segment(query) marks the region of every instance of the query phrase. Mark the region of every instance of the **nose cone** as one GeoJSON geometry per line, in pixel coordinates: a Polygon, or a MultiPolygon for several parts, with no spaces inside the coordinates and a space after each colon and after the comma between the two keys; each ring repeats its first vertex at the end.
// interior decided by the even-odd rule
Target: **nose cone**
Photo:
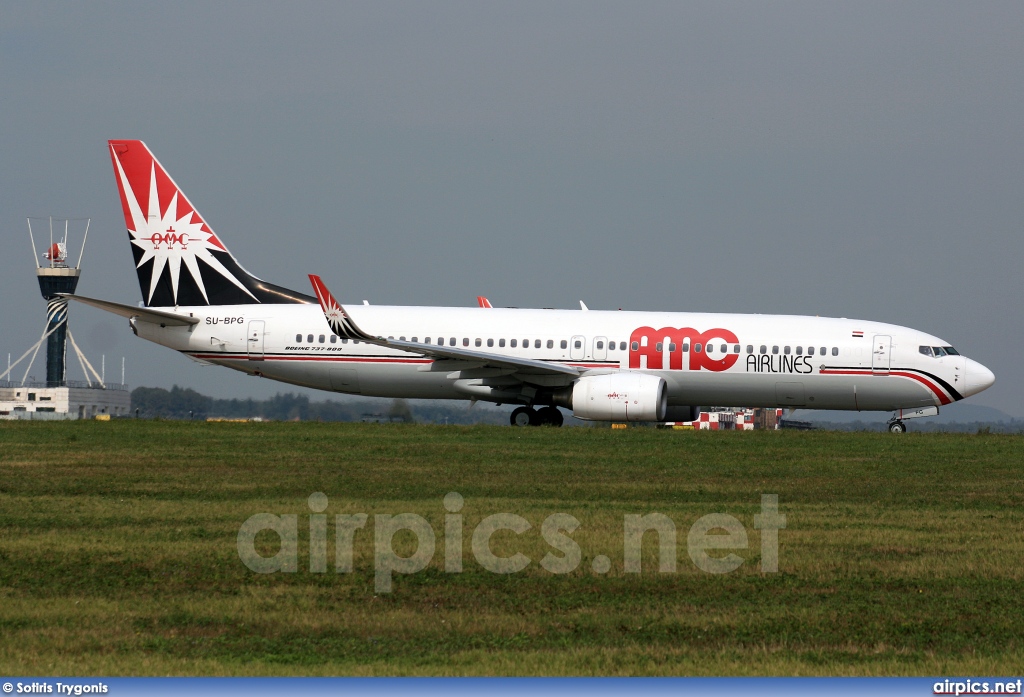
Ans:
{"type": "Polygon", "coordinates": [[[978,393],[988,388],[994,384],[995,378],[993,372],[981,364],[967,357],[966,362],[965,396],[970,396],[978,393]]]}

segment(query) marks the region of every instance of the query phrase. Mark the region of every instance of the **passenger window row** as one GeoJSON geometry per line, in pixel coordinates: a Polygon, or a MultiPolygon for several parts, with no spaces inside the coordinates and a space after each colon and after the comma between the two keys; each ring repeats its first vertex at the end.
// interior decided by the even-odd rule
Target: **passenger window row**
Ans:
{"type": "MultiPolygon", "coordinates": [[[[696,354],[706,350],[706,353],[738,354],[742,351],[740,344],[718,344],[709,344],[694,343],[692,349],[696,354]]],[[[920,354],[937,357],[948,355],[960,355],[953,347],[939,347],[919,346],[920,354]]],[[[781,348],[783,355],[804,355],[804,346],[796,346],[795,350],[788,345],[781,348]]],[[[827,355],[828,347],[807,346],[806,355],[827,355]]],[[[548,349],[554,349],[554,340],[549,339],[544,342],[536,338],[533,342],[533,348],[540,349],[544,345],[548,349]]],[[[316,336],[309,334],[305,337],[306,343],[326,343],[327,337],[323,334],[316,336]]],[[[510,339],[507,345],[511,348],[519,348],[518,339],[510,339]]],[[[474,347],[482,347],[484,340],[476,337],[473,341],[474,347]]],[[[758,354],[768,354],[768,346],[760,344],[758,354]]],[[[770,349],[773,355],[780,354],[780,346],[774,344],[770,349]]],[[[616,342],[607,341],[607,350],[616,351],[616,342]]],[[[684,342],[681,347],[682,352],[689,352],[692,348],[689,343],[684,342]]],[[[673,342],[668,345],[668,352],[676,352],[679,347],[673,342]]],[[[448,346],[456,346],[458,342],[457,337],[449,337],[448,346]]],[[[521,346],[525,349],[530,348],[531,339],[523,339],[521,346]]],[[[488,348],[495,347],[495,340],[489,337],[485,342],[488,348]]],[[[595,341],[596,350],[604,350],[604,341],[595,341]]],[[[640,347],[639,341],[633,341],[630,348],[634,351],[638,351],[640,347]]],[[[506,347],[506,339],[501,338],[496,341],[499,348],[506,347]]],[[[568,341],[563,339],[558,343],[561,349],[568,349],[568,341]]],[[[746,354],[752,354],[756,351],[753,345],[746,345],[746,354]]],[[[625,351],[628,343],[623,341],[618,343],[618,350],[625,351]]],[[[331,334],[328,341],[332,344],[337,343],[338,335],[331,334]]],[[[574,341],[574,349],[582,349],[582,341],[578,339],[574,341]]],[[[655,351],[663,352],[663,342],[655,343],[655,351]]],[[[445,338],[438,337],[436,342],[437,346],[445,346],[445,338]]],[[[470,346],[470,338],[462,338],[461,343],[464,347],[470,346]]],[[[839,356],[838,347],[831,347],[831,356],[839,356]]],[[[296,334],[296,343],[303,343],[303,334],[296,334]]],[[[423,343],[433,344],[431,337],[425,337],[423,343]]],[[[418,337],[414,336],[410,342],[419,343],[418,337]]],[[[341,344],[347,344],[349,339],[341,338],[341,344]]],[[[400,335],[399,340],[406,341],[405,337],[400,335]]],[[[353,340],[357,345],[359,340],[353,340]]],[[[394,340],[393,336],[387,338],[394,340]]]]}
{"type": "MultiPolygon", "coordinates": [[[[829,352],[828,348],[823,346],[819,348],[809,345],[806,349],[806,355],[811,356],[816,355],[826,356],[829,352]]],[[[796,346],[794,351],[789,345],[782,347],[782,355],[790,355],[794,353],[798,356],[804,355],[804,346],[796,346]]],[[[777,356],[780,352],[780,347],[774,344],[771,348],[771,353],[777,356]]],[[[766,354],[769,348],[765,345],[760,345],[758,353],[762,354],[766,354]]],[[[839,356],[839,347],[832,347],[830,352],[832,356],[839,356]]],[[[747,344],[746,351],[749,355],[754,353],[754,347],[747,344]]]]}
{"type": "MultiPolygon", "coordinates": [[[[492,338],[476,338],[471,341],[473,346],[479,348],[485,346],[492,349],[496,345],[500,348],[529,348],[540,349],[544,347],[551,349],[555,349],[555,340],[527,339],[521,340],[500,338],[496,340],[492,338]]],[[[437,337],[436,346],[456,346],[460,344],[464,347],[469,347],[471,340],[465,337],[460,340],[456,337],[437,337]]],[[[296,343],[323,343],[327,340],[325,335],[321,334],[317,337],[312,334],[305,335],[296,334],[295,339],[296,343]]],[[[625,351],[627,347],[627,342],[607,341],[607,350],[614,351],[618,345],[618,350],[625,351]]],[[[605,350],[605,340],[599,340],[595,342],[595,350],[605,350]]],[[[569,341],[562,338],[559,342],[559,349],[568,349],[569,341]]],[[[436,341],[431,337],[425,337],[422,343],[433,345],[436,341]]],[[[581,349],[583,341],[576,339],[574,343],[574,349],[581,349]]],[[[331,344],[337,343],[338,336],[333,334],[328,338],[331,344]]],[[[413,343],[420,343],[419,337],[414,336],[409,340],[413,343]]],[[[349,340],[342,337],[341,344],[347,344],[349,340]]],[[[400,336],[399,340],[406,341],[406,336],[400,336]]],[[[357,339],[353,343],[360,343],[357,339]]],[[[393,340],[394,336],[387,337],[393,340]]]]}
{"type": "MultiPolygon", "coordinates": [[[[682,352],[688,352],[692,349],[696,353],[704,352],[711,354],[716,352],[724,354],[732,353],[738,355],[741,351],[740,343],[730,346],[726,344],[715,345],[710,343],[706,345],[697,342],[691,346],[689,343],[683,343],[681,347],[682,352]]],[[[817,348],[809,345],[806,350],[806,355],[812,356],[816,354],[823,356],[827,355],[828,347],[817,348]]],[[[790,355],[794,353],[792,346],[785,346],[781,348],[783,355],[790,355]]],[[[780,353],[780,346],[774,344],[771,348],[771,352],[774,356],[780,353]]],[[[795,346],[795,355],[804,355],[804,346],[795,346]]],[[[754,345],[746,345],[746,354],[752,354],[756,351],[754,345]]],[[[655,352],[662,352],[664,347],[662,342],[655,343],[655,352]]],[[[673,342],[668,345],[668,352],[676,352],[678,346],[673,342]]],[[[759,354],[768,354],[768,345],[760,345],[759,354]]],[[[633,341],[631,347],[633,351],[637,351],[641,348],[639,342],[633,341]]],[[[839,356],[839,351],[838,347],[832,347],[830,355],[839,356]]]]}

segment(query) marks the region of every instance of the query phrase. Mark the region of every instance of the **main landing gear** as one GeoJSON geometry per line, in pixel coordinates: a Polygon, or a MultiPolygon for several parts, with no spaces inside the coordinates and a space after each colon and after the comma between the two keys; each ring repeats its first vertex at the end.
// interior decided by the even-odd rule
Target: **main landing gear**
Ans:
{"type": "Polygon", "coordinates": [[[523,406],[515,409],[510,416],[510,425],[519,427],[548,425],[554,427],[562,427],[564,419],[562,413],[557,407],[551,406],[547,406],[537,410],[530,407],[523,406]]]}

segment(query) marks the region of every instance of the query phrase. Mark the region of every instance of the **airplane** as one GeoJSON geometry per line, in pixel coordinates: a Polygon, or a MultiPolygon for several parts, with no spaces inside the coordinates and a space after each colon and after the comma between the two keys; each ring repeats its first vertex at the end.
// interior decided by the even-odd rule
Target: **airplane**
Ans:
{"type": "Polygon", "coordinates": [[[509,418],[512,426],[563,425],[563,408],[582,420],[625,422],[691,421],[698,418],[701,405],[894,412],[887,425],[893,433],[906,432],[905,420],[935,415],[940,407],[979,393],[994,384],[994,373],[936,336],[907,327],[856,319],[777,315],[589,310],[581,300],[580,310],[494,308],[481,295],[475,308],[339,304],[319,276],[310,275],[313,296],[267,282],[246,271],[142,141],[112,139],[108,144],[143,300],[136,306],[74,295],[68,298],[126,317],[136,336],[167,347],[196,360],[287,383],[347,394],[399,398],[476,400],[516,405],[509,418]]]}

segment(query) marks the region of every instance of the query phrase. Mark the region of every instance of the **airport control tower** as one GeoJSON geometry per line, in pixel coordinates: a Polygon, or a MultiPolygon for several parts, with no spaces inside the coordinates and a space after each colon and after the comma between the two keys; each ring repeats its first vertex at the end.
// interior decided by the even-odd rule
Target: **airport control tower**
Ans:
{"type": "MultiPolygon", "coordinates": [[[[46,387],[63,387],[66,379],[66,344],[67,334],[68,300],[58,296],[59,293],[74,294],[80,277],[81,254],[79,258],[79,265],[70,268],[67,263],[67,230],[60,242],[52,242],[46,252],[41,255],[48,264],[40,264],[37,258],[37,268],[36,272],[41,294],[47,302],[47,322],[46,387]]],[[[82,248],[84,253],[84,239],[82,248]]]]}
{"type": "Polygon", "coordinates": [[[68,325],[68,301],[65,296],[75,294],[81,273],[81,264],[89,229],[89,219],[27,219],[40,291],[47,304],[46,326],[40,339],[12,364],[9,357],[6,371],[0,372],[0,419],[25,418],[60,419],[105,418],[127,414],[130,407],[130,396],[124,384],[123,360],[121,385],[110,384],[105,381],[105,356],[101,364],[101,370],[97,371],[78,347],[68,325]],[[69,264],[68,239],[72,226],[77,228],[77,235],[85,228],[76,264],[69,264]],[[67,380],[67,352],[69,342],[86,380],[67,380]],[[32,366],[44,343],[46,347],[46,381],[30,378],[32,366]],[[37,236],[49,235],[49,244],[41,250],[37,245],[37,236]],[[18,365],[27,359],[27,365],[22,373],[18,365]],[[15,379],[12,372],[19,369],[20,380],[15,379]]]}

